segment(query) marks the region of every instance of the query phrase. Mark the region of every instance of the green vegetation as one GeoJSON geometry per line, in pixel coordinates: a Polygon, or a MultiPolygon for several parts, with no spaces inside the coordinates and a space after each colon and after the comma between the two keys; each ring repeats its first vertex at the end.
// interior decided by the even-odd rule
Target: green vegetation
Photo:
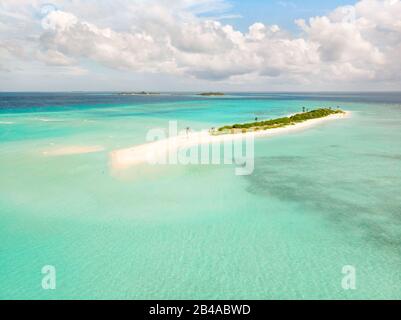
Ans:
{"type": "Polygon", "coordinates": [[[201,96],[223,96],[226,94],[219,92],[207,92],[199,94],[201,96]]]}
{"type": "Polygon", "coordinates": [[[213,132],[214,135],[226,134],[235,133],[245,133],[251,131],[255,131],[273,129],[287,126],[313,119],[322,118],[334,114],[344,113],[345,112],[339,109],[335,110],[327,108],[322,108],[311,111],[301,113],[293,115],[293,116],[263,121],[244,124],[236,124],[229,126],[225,126],[220,128],[213,132]]]}

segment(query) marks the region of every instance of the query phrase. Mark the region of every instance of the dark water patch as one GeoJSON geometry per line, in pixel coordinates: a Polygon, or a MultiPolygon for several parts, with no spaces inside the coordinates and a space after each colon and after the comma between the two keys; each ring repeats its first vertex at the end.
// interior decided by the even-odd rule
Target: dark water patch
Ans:
{"type": "Polygon", "coordinates": [[[401,161],[401,154],[394,154],[376,153],[361,153],[361,155],[368,157],[378,158],[390,160],[394,160],[401,161]]]}
{"type": "Polygon", "coordinates": [[[15,112],[15,113],[24,112],[48,112],[77,110],[115,106],[139,105],[161,103],[176,102],[196,100],[206,100],[201,98],[178,95],[144,96],[126,96],[110,93],[67,93],[0,93],[0,113],[15,112]]]}
{"type": "Polygon", "coordinates": [[[252,99],[256,99],[289,100],[329,101],[335,101],[363,103],[378,103],[401,104],[401,92],[304,92],[300,93],[288,92],[275,92],[270,93],[231,93],[232,96],[241,96],[244,98],[252,97],[252,99]]]}
{"type": "Polygon", "coordinates": [[[400,185],[399,179],[386,180],[386,176],[380,177],[369,177],[363,173],[350,175],[341,170],[335,170],[336,163],[334,162],[329,165],[330,161],[323,163],[317,163],[313,157],[285,156],[278,157],[263,157],[255,160],[255,170],[253,175],[246,177],[248,184],[247,191],[260,197],[277,199],[283,202],[289,202],[299,205],[305,212],[322,215],[326,220],[347,232],[360,234],[375,245],[384,246],[390,250],[394,250],[401,254],[401,196],[399,195],[400,185]],[[390,182],[393,187],[393,192],[388,192],[390,182]],[[382,192],[383,183],[387,183],[386,190],[382,192]]]}

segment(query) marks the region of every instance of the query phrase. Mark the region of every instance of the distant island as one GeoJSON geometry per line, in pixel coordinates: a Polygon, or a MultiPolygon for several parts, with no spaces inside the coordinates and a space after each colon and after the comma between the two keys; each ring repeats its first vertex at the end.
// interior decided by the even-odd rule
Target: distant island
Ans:
{"type": "Polygon", "coordinates": [[[331,115],[340,114],[345,114],[345,112],[339,109],[335,110],[330,108],[320,108],[322,109],[311,110],[313,111],[304,112],[287,117],[280,118],[264,121],[255,122],[243,124],[236,124],[219,128],[211,133],[214,135],[244,133],[255,131],[274,129],[296,124],[302,122],[309,120],[323,118],[331,115]]]}
{"type": "Polygon", "coordinates": [[[198,95],[203,96],[223,96],[226,94],[219,92],[204,92],[206,93],[201,93],[198,95]]]}
{"type": "Polygon", "coordinates": [[[160,95],[160,93],[154,92],[148,92],[143,91],[139,92],[125,92],[117,93],[120,95],[160,95]]]}

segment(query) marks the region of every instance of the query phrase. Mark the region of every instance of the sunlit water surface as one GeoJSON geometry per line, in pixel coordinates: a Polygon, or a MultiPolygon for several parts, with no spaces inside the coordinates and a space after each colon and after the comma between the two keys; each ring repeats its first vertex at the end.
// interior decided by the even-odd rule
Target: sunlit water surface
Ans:
{"type": "Polygon", "coordinates": [[[202,98],[188,94],[125,97],[107,93],[79,94],[27,94],[0,94],[0,299],[112,298],[141,299],[284,299],[321,298],[326,299],[401,298],[401,94],[232,94],[223,98],[202,98]],[[352,112],[352,118],[328,122],[300,132],[257,140],[255,146],[255,172],[249,176],[235,176],[234,166],[158,166],[142,165],[117,174],[110,169],[109,153],[114,150],[143,143],[149,129],[168,127],[169,120],[176,120],[182,128],[189,126],[194,130],[285,115],[307,108],[338,105],[352,112]],[[99,146],[105,150],[95,153],[46,157],[45,151],[69,146],[99,146]],[[58,287],[52,291],[43,290],[41,268],[46,265],[56,266],[58,287]],[[356,290],[344,290],[342,268],[348,264],[356,268],[356,290]]]}

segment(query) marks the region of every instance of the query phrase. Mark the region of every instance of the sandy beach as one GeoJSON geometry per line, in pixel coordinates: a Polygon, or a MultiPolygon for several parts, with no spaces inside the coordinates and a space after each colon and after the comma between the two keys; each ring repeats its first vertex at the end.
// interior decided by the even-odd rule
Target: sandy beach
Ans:
{"type": "Polygon", "coordinates": [[[199,145],[222,143],[229,141],[244,140],[251,136],[254,138],[273,136],[297,131],[306,129],[328,121],[343,119],[350,116],[350,112],[347,111],[342,114],[335,114],[322,118],[309,120],[289,126],[274,129],[262,130],[254,132],[230,134],[218,135],[213,135],[206,131],[190,133],[189,135],[183,134],[165,139],[114,151],[110,153],[111,167],[115,170],[123,170],[136,165],[153,162],[169,153],[190,148],[199,145]]]}
{"type": "Polygon", "coordinates": [[[85,154],[99,152],[104,150],[104,148],[100,146],[66,146],[64,147],[54,147],[51,149],[43,151],[43,155],[48,156],[59,156],[72,155],[85,154]]]}

